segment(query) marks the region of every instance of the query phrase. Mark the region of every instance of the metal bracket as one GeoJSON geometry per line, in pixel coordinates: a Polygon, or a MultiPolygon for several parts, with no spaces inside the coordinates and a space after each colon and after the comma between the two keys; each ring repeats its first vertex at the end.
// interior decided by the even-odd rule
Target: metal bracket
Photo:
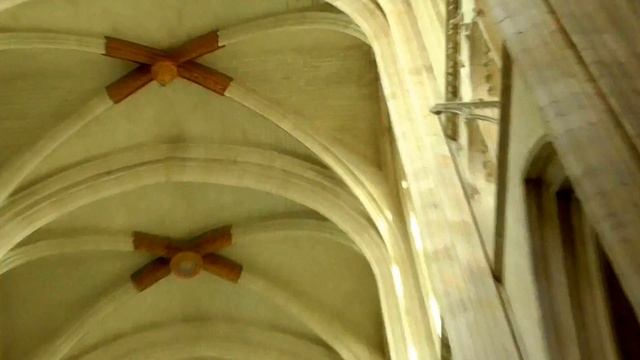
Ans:
{"type": "Polygon", "coordinates": [[[479,101],[459,102],[448,102],[437,104],[430,109],[431,112],[436,115],[440,115],[444,113],[449,113],[456,114],[467,120],[474,120],[485,121],[498,124],[499,120],[493,117],[485,115],[473,113],[472,110],[486,108],[494,108],[498,109],[500,106],[500,101],[489,101],[477,100],[479,101]]]}

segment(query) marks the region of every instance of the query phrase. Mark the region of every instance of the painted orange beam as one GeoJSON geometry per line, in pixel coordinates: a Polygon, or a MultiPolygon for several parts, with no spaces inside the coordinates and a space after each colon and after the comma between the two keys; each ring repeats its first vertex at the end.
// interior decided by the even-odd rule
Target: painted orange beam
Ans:
{"type": "Polygon", "coordinates": [[[202,255],[209,253],[217,252],[231,245],[233,241],[231,230],[231,226],[223,226],[206,232],[196,237],[196,245],[191,248],[194,251],[202,255]]]}
{"type": "Polygon", "coordinates": [[[236,283],[240,278],[243,267],[234,261],[214,253],[233,244],[231,226],[224,226],[206,232],[196,237],[190,245],[177,245],[172,238],[140,232],[134,232],[132,242],[135,250],[145,252],[158,257],[131,275],[131,279],[137,290],[143,291],[172,273],[178,277],[186,279],[196,276],[203,269],[223,279],[236,283]]]}
{"type": "Polygon", "coordinates": [[[243,268],[241,265],[229,259],[219,255],[215,254],[208,254],[203,256],[203,269],[217,276],[234,283],[238,282],[241,276],[243,268]]]}
{"type": "Polygon", "coordinates": [[[179,47],[171,51],[171,59],[175,62],[179,64],[183,63],[187,61],[196,59],[202,56],[216,51],[225,46],[219,44],[219,37],[217,31],[213,31],[188,41],[179,47]]]}
{"type": "Polygon", "coordinates": [[[188,62],[180,65],[178,68],[178,74],[180,77],[195,83],[220,95],[224,96],[233,79],[227,75],[210,68],[204,65],[194,62],[188,62]]]}
{"type": "Polygon", "coordinates": [[[171,272],[171,270],[169,266],[170,262],[168,259],[160,257],[153,260],[132,274],[130,278],[136,289],[141,292],[145,290],[164,278],[168,276],[171,272]]]}
{"type": "Polygon", "coordinates": [[[112,37],[105,36],[105,51],[104,55],[141,64],[152,65],[158,61],[167,59],[167,55],[164,51],[160,50],[133,42],[112,37]]]}
{"type": "Polygon", "coordinates": [[[138,63],[140,66],[111,84],[105,89],[114,103],[119,103],[153,80],[164,86],[167,85],[179,76],[202,86],[223,96],[233,79],[224,74],[192,60],[222,48],[217,32],[210,32],[188,41],[174,50],[168,52],[129,41],[106,36],[105,55],[108,56],[138,63]]]}
{"type": "Polygon", "coordinates": [[[119,103],[152,81],[154,80],[148,65],[141,65],[107,86],[106,89],[107,94],[114,104],[119,103]]]}
{"type": "Polygon", "coordinates": [[[134,250],[144,252],[156,256],[170,258],[182,250],[182,248],[173,244],[174,240],[168,237],[164,237],[157,235],[141,232],[132,232],[133,241],[132,239],[134,250]]]}

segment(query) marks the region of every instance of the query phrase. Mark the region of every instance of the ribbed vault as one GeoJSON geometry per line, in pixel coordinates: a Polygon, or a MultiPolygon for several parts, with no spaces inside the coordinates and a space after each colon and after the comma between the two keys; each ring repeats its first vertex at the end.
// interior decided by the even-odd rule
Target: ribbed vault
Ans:
{"type": "Polygon", "coordinates": [[[64,359],[122,356],[182,358],[205,356],[238,357],[261,354],[262,358],[321,358],[372,359],[385,358],[385,338],[401,339],[408,324],[407,309],[402,307],[396,293],[415,290],[409,278],[403,283],[407,254],[393,249],[392,243],[404,235],[392,221],[397,209],[385,179],[381,148],[383,127],[375,65],[364,36],[349,18],[317,0],[273,1],[247,10],[227,1],[197,4],[181,13],[182,3],[174,0],[152,9],[148,1],[97,3],[64,2],[49,18],[51,4],[46,1],[23,4],[0,13],[0,63],[12,70],[0,74],[5,85],[0,107],[8,110],[0,122],[3,153],[0,176],[1,335],[0,352],[7,358],[64,359]],[[132,251],[136,245],[134,231],[184,238],[227,224],[235,245],[215,256],[232,258],[243,267],[229,284],[204,273],[190,280],[163,279],[149,287],[133,286],[128,275],[154,257],[132,251]],[[167,332],[160,322],[180,333],[169,348],[159,346],[167,332]],[[124,12],[149,14],[141,24],[138,16],[115,16],[124,12]],[[94,20],[77,15],[94,11],[99,15],[94,20]],[[205,332],[221,335],[208,342],[205,332]],[[131,341],[145,346],[131,349],[131,341]]]}
{"type": "Polygon", "coordinates": [[[520,359],[544,345],[539,316],[544,310],[534,295],[526,243],[525,206],[510,208],[521,196],[520,162],[529,150],[520,137],[522,120],[537,140],[549,137],[622,287],[637,314],[640,301],[636,233],[639,176],[633,110],[633,46],[627,46],[633,17],[626,4],[604,11],[594,3],[589,14],[573,15],[581,10],[556,0],[484,0],[462,1],[412,0],[56,0],[0,0],[0,347],[1,359],[219,358],[312,359],[437,359],[450,348],[455,359],[520,359]],[[457,122],[438,115],[453,102],[475,107],[486,94],[499,110],[498,128],[486,129],[467,116],[457,122]],[[467,177],[476,170],[484,173],[481,186],[467,177]],[[489,89],[500,82],[500,101],[489,89]],[[596,19],[594,31],[583,31],[596,19]]]}

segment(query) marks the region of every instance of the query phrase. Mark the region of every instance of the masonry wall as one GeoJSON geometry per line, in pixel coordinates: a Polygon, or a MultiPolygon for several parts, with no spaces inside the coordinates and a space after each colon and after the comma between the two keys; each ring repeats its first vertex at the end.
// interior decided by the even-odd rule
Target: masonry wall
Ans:
{"type": "Polygon", "coordinates": [[[512,322],[524,359],[549,359],[543,336],[541,314],[534,276],[526,207],[524,180],[530,160],[546,140],[545,127],[536,104],[515,62],[512,77],[512,95],[507,174],[504,241],[504,271],[503,284],[512,313],[512,322]]]}

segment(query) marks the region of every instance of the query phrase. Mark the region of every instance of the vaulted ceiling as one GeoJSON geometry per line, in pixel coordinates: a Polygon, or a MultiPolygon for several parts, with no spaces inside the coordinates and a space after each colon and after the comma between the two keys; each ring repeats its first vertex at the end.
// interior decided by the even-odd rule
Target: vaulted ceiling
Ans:
{"type": "Polygon", "coordinates": [[[281,359],[382,358],[386,347],[377,290],[372,270],[353,238],[342,231],[346,224],[372,225],[361,204],[318,154],[333,154],[335,159],[347,158],[362,168],[380,170],[384,161],[385,128],[375,61],[363,36],[344,14],[319,0],[115,0],[111,1],[33,0],[0,12],[0,235],[3,239],[0,264],[0,352],[2,359],[75,359],[274,358],[281,359]],[[131,232],[138,231],[169,237],[179,245],[203,232],[230,224],[233,244],[217,252],[244,267],[237,283],[203,272],[189,280],[170,275],[141,292],[131,285],[130,275],[155,257],[133,249],[131,232]],[[200,73],[190,80],[179,77],[165,86],[153,80],[121,101],[114,101],[107,87],[139,65],[107,54],[105,36],[170,51],[185,42],[217,29],[220,49],[193,60],[230,77],[231,84],[220,93],[212,92],[200,73]]]}

